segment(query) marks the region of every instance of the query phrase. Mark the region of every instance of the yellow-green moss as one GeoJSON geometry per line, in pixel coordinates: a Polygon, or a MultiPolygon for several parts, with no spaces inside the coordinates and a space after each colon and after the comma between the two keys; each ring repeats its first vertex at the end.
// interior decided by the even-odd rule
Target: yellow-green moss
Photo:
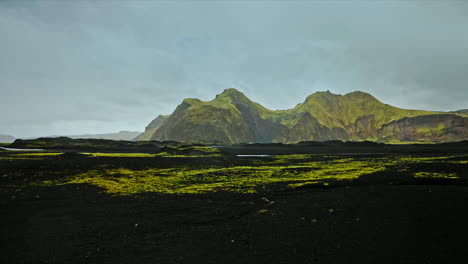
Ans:
{"type": "Polygon", "coordinates": [[[14,155],[21,156],[55,156],[63,154],[63,153],[59,152],[61,153],[44,152],[39,152],[37,153],[28,153],[16,154],[14,155]]]}
{"type": "Polygon", "coordinates": [[[415,179],[416,178],[428,178],[447,179],[460,179],[460,177],[455,173],[445,173],[427,172],[418,172],[414,174],[415,179]]]}
{"type": "MultiPolygon", "coordinates": [[[[448,160],[448,159],[457,158],[468,158],[468,155],[454,155],[452,156],[446,156],[426,157],[419,157],[409,156],[405,156],[398,158],[398,161],[408,162],[415,163],[433,162],[439,160],[442,162],[444,162],[448,160]]],[[[450,161],[448,162],[452,162],[454,161],[450,161]]]]}
{"type": "Polygon", "coordinates": [[[305,181],[303,182],[291,184],[288,184],[289,187],[294,188],[310,185],[312,185],[320,183],[319,181],[305,181]]]}
{"type": "MultiPolygon", "coordinates": [[[[363,175],[371,174],[391,168],[398,173],[410,173],[414,172],[412,164],[423,163],[457,163],[457,167],[467,164],[468,155],[460,155],[433,157],[401,156],[397,155],[373,157],[357,157],[353,158],[336,156],[326,160],[323,155],[281,155],[262,159],[256,159],[230,167],[220,167],[216,165],[206,167],[192,166],[180,166],[169,168],[147,168],[143,170],[134,170],[127,168],[113,168],[102,166],[98,169],[52,181],[44,177],[43,185],[83,183],[98,186],[106,192],[117,195],[128,195],[146,192],[152,192],[174,194],[194,194],[221,191],[226,191],[244,193],[252,193],[267,187],[271,184],[280,183],[291,188],[295,188],[306,185],[332,185],[337,181],[346,181],[355,179],[363,175]]],[[[161,154],[129,153],[92,153],[92,155],[114,157],[148,157],[161,156],[161,154]]],[[[439,174],[435,173],[417,172],[413,177],[420,178],[439,178],[458,179],[459,175],[452,173],[439,174]]],[[[197,156],[168,154],[164,158],[190,157],[197,160],[197,156]]]]}
{"type": "Polygon", "coordinates": [[[448,161],[448,163],[461,164],[468,164],[468,160],[459,160],[455,161],[448,161]]]}
{"type": "Polygon", "coordinates": [[[18,151],[13,151],[4,156],[1,156],[0,159],[16,160],[27,159],[41,159],[45,157],[52,156],[56,156],[62,154],[62,153],[39,152],[35,153],[18,153],[18,151]]]}
{"type": "Polygon", "coordinates": [[[348,159],[342,159],[331,162],[310,162],[305,165],[283,166],[238,166],[227,168],[188,169],[182,168],[160,169],[152,169],[136,171],[123,168],[117,169],[104,169],[100,171],[94,170],[65,179],[55,184],[88,183],[102,188],[108,193],[124,195],[146,192],[173,193],[203,193],[221,190],[244,193],[251,193],[269,184],[282,182],[289,183],[291,187],[295,187],[313,182],[319,182],[331,180],[349,180],[357,178],[362,175],[377,172],[385,169],[385,165],[380,162],[360,161],[348,159]]]}
{"type": "Polygon", "coordinates": [[[89,155],[93,157],[155,157],[156,155],[157,154],[139,153],[80,153],[82,154],[89,155]]]}

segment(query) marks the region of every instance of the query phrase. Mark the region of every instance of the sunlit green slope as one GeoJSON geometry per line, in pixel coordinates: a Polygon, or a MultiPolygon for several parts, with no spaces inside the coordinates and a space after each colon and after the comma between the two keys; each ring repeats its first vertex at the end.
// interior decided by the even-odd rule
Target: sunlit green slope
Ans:
{"type": "Polygon", "coordinates": [[[169,115],[158,115],[156,118],[151,121],[145,129],[145,132],[144,132],[136,137],[135,140],[147,141],[151,139],[156,130],[168,119],[169,115]]]}

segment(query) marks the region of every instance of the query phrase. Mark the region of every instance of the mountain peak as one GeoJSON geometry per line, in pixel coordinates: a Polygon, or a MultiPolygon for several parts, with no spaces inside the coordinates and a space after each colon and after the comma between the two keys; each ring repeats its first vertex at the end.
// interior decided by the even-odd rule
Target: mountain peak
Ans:
{"type": "Polygon", "coordinates": [[[191,105],[194,104],[201,102],[201,100],[197,98],[186,98],[183,100],[183,104],[191,105]]]}
{"type": "Polygon", "coordinates": [[[216,95],[215,101],[223,101],[225,100],[233,102],[241,102],[250,101],[243,93],[234,88],[227,88],[229,89],[225,89],[221,94],[216,95]]]}
{"type": "Polygon", "coordinates": [[[310,96],[315,95],[320,95],[327,96],[338,95],[340,94],[335,94],[331,92],[328,90],[324,91],[318,91],[310,95],[310,96]]]}
{"type": "Polygon", "coordinates": [[[243,93],[234,88],[228,88],[224,90],[222,94],[231,94],[235,93],[234,94],[238,93],[243,94],[243,93]]]}
{"type": "Polygon", "coordinates": [[[368,93],[360,91],[355,91],[345,94],[345,96],[351,96],[355,97],[368,98],[375,99],[375,97],[368,93]]]}
{"type": "Polygon", "coordinates": [[[313,101],[319,99],[326,99],[338,96],[342,96],[341,95],[332,93],[328,90],[326,91],[318,91],[310,95],[306,98],[305,102],[308,102],[313,101]]]}
{"type": "Polygon", "coordinates": [[[241,92],[234,88],[227,88],[229,89],[225,89],[222,93],[217,95],[217,97],[220,96],[238,97],[240,96],[245,97],[245,95],[241,92]]]}
{"type": "Polygon", "coordinates": [[[345,95],[331,93],[328,89],[327,91],[318,91],[310,95],[306,98],[306,102],[312,102],[316,100],[330,100],[343,98],[344,99],[346,98],[356,100],[366,100],[379,101],[375,98],[371,94],[360,91],[354,91],[349,93],[343,94],[345,95]]]}

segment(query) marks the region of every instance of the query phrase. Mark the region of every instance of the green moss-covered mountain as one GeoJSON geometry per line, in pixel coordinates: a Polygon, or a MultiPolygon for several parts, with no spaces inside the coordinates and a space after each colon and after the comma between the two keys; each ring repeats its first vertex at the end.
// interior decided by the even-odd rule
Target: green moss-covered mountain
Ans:
{"type": "Polygon", "coordinates": [[[388,142],[405,141],[438,142],[468,140],[467,114],[463,112],[437,112],[403,109],[384,104],[369,94],[359,91],[341,95],[328,92],[317,92],[307,97],[304,102],[289,110],[270,110],[252,101],[235,89],[231,88],[225,90],[214,99],[207,102],[192,98],[184,100],[171,115],[167,116],[160,115],[148,125],[145,132],[137,137],[137,140],[159,140],[223,142],[229,143],[250,142],[274,142],[291,143],[303,141],[322,141],[329,140],[360,141],[364,140],[388,142]],[[437,129],[437,132],[429,132],[401,133],[402,130],[406,131],[411,128],[420,131],[431,131],[437,129]],[[423,121],[416,117],[425,116],[423,121]]]}

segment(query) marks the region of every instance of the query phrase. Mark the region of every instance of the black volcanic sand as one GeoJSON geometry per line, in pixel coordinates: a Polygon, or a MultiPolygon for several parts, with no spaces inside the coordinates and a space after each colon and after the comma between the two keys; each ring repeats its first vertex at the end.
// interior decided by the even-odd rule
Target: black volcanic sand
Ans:
{"type": "MultiPolygon", "coordinates": [[[[152,158],[94,158],[72,153],[40,159],[1,159],[10,152],[2,151],[0,156],[0,263],[468,263],[466,248],[468,233],[468,192],[466,167],[436,162],[424,165],[425,171],[456,172],[465,179],[458,181],[416,181],[391,170],[364,176],[354,181],[330,186],[307,186],[297,189],[284,188],[281,184],[272,185],[267,189],[254,194],[242,194],[225,192],[191,195],[174,195],[150,193],[127,196],[112,196],[93,186],[81,184],[42,187],[28,185],[38,172],[57,172],[64,174],[74,174],[103,166],[143,169],[153,166],[164,167],[183,165],[205,167],[213,164],[229,166],[251,162],[261,158],[218,157],[158,159],[152,158]]],[[[429,157],[434,150],[422,151],[413,148],[413,156],[429,157]]],[[[450,155],[453,145],[450,150],[441,147],[435,152],[450,155]]],[[[387,154],[359,154],[365,157],[379,157],[387,154]]],[[[423,165],[415,163],[410,169],[416,171],[423,165]]],[[[463,153],[462,146],[453,153],[463,153]]],[[[248,148],[243,154],[253,154],[248,148]]],[[[385,152],[374,148],[375,153],[385,152]]]]}

